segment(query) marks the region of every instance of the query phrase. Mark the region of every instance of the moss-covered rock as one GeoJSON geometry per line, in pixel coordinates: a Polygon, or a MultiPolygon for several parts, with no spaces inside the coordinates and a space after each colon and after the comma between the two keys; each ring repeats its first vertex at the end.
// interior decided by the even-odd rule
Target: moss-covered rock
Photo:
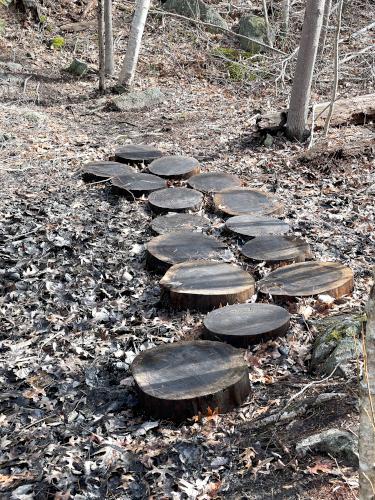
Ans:
{"type": "MultiPolygon", "coordinates": [[[[265,23],[264,18],[257,16],[253,15],[249,15],[241,18],[239,25],[239,35],[240,35],[257,40],[263,43],[267,43],[268,41],[266,24],[265,23]]],[[[239,36],[239,40],[241,48],[246,51],[250,51],[253,53],[264,51],[264,49],[256,43],[240,36],[239,36]]]]}
{"type": "MultiPolygon", "coordinates": [[[[163,5],[164,10],[175,13],[194,19],[217,26],[219,28],[228,29],[228,25],[221,15],[212,7],[207,5],[201,0],[167,0],[163,5]]],[[[213,27],[208,29],[209,31],[216,32],[216,31],[220,32],[220,29],[217,30],[213,27]]]]}
{"type": "Polygon", "coordinates": [[[229,76],[232,80],[237,81],[253,80],[257,77],[250,71],[246,64],[242,62],[247,60],[253,55],[251,52],[245,51],[239,49],[223,47],[216,47],[213,51],[213,55],[218,57],[222,57],[225,61],[225,65],[228,71],[229,76]]]}

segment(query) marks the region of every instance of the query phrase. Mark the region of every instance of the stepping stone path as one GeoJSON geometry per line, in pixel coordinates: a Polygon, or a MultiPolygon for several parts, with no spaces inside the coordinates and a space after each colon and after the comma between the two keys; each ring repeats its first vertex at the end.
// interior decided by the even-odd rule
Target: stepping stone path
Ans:
{"type": "Polygon", "coordinates": [[[205,330],[205,337],[214,340],[218,340],[232,344],[233,346],[246,348],[250,345],[265,340],[286,334],[289,327],[290,315],[284,308],[274,305],[259,303],[253,304],[237,304],[215,309],[206,316],[203,322],[205,330]]]}
{"type": "Polygon", "coordinates": [[[188,184],[191,188],[195,189],[204,193],[213,193],[221,191],[228,188],[240,187],[242,184],[241,179],[234,175],[222,172],[209,172],[207,173],[202,173],[198,175],[195,175],[188,180],[188,184]]]}
{"type": "Polygon", "coordinates": [[[198,210],[202,204],[203,196],[200,192],[191,189],[180,187],[164,189],[157,192],[153,193],[147,198],[152,211],[155,213],[159,213],[171,211],[178,212],[189,210],[198,210]]]}
{"type": "MultiPolygon", "coordinates": [[[[218,408],[219,413],[229,411],[242,403],[250,392],[248,371],[241,348],[287,333],[290,317],[286,309],[271,304],[245,303],[255,294],[255,279],[237,265],[209,260],[222,257],[227,248],[222,242],[199,231],[210,229],[211,221],[200,215],[180,212],[201,209],[204,193],[214,193],[213,200],[216,211],[230,217],[224,226],[231,235],[251,238],[242,249],[243,255],[256,261],[283,262],[312,258],[308,243],[294,236],[284,235],[290,230],[287,223],[271,217],[282,212],[283,206],[273,194],[241,186],[242,182],[237,176],[220,172],[197,174],[200,168],[197,161],[190,157],[168,156],[148,145],[127,145],[115,151],[116,162],[92,162],[83,168],[83,178],[111,179],[114,187],[133,197],[147,193],[150,209],[155,213],[172,212],[156,217],[151,223],[152,230],[160,235],[152,239],[147,246],[147,265],[153,270],[163,270],[171,266],[160,280],[162,295],[173,309],[187,309],[208,312],[203,321],[205,340],[172,343],[145,350],[136,356],[132,365],[132,371],[145,411],[154,417],[180,420],[218,408]],[[148,164],[151,174],[135,172],[129,165],[148,164]],[[173,186],[168,189],[165,178],[173,186]],[[190,188],[184,187],[184,179],[190,188]]],[[[353,287],[353,271],[338,262],[307,261],[288,265],[272,271],[257,284],[258,290],[264,294],[289,298],[327,293],[337,298],[351,292],[353,287]]]]}
{"type": "Polygon", "coordinates": [[[274,214],[278,215],[282,212],[283,207],[272,194],[261,191],[248,188],[234,188],[224,190],[214,195],[214,204],[217,210],[227,215],[235,216],[244,214],[259,215],[270,215],[274,214]]]}
{"type": "Polygon", "coordinates": [[[263,261],[273,263],[303,262],[307,259],[311,258],[312,256],[309,244],[301,238],[293,236],[286,236],[280,235],[278,236],[259,236],[247,242],[242,248],[241,253],[246,257],[255,261],[263,261]]]}
{"type": "Polygon", "coordinates": [[[153,271],[160,271],[165,272],[171,265],[187,261],[203,259],[208,260],[221,260],[227,247],[224,243],[210,236],[197,232],[172,232],[164,235],[160,235],[152,239],[146,246],[147,252],[147,267],[153,271]]]}
{"type": "Polygon", "coordinates": [[[210,220],[204,217],[193,214],[185,213],[168,213],[168,214],[159,216],[152,220],[151,225],[151,229],[158,234],[165,234],[170,232],[187,231],[202,231],[207,230],[210,226],[210,220]]]}
{"type": "Polygon", "coordinates": [[[200,414],[206,415],[209,409],[217,409],[220,413],[229,411],[243,402],[250,392],[248,369],[241,352],[224,343],[208,341],[191,341],[163,345],[146,350],[137,356],[132,365],[132,373],[137,387],[140,393],[144,408],[155,418],[172,418],[177,421],[200,414]]]}
{"type": "Polygon", "coordinates": [[[171,179],[186,179],[200,172],[200,166],[197,160],[191,157],[181,156],[175,156],[165,156],[153,161],[148,168],[149,172],[164,178],[171,179]]]}
{"type": "Polygon", "coordinates": [[[239,216],[235,216],[228,219],[225,224],[226,229],[231,233],[244,237],[254,238],[255,237],[269,235],[281,235],[289,232],[290,228],[288,224],[280,219],[264,216],[242,215],[239,216]]]}

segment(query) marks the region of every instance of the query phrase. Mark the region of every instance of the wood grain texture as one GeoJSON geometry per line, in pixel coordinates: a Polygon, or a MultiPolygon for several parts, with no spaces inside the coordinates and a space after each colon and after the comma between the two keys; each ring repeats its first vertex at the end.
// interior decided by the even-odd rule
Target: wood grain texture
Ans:
{"type": "Polygon", "coordinates": [[[147,195],[155,191],[160,190],[166,187],[166,182],[165,180],[153,175],[145,173],[136,173],[111,179],[112,181],[112,185],[115,187],[116,191],[119,191],[126,196],[126,195],[130,193],[135,196],[147,195]]]}
{"type": "Polygon", "coordinates": [[[134,169],[130,166],[118,162],[110,161],[94,161],[88,163],[83,166],[82,171],[82,176],[85,181],[93,181],[103,179],[107,179],[124,175],[131,175],[136,173],[134,169]]]}
{"type": "Polygon", "coordinates": [[[143,163],[147,164],[158,158],[162,157],[163,153],[157,149],[152,146],[140,144],[141,145],[133,144],[130,144],[119,147],[115,152],[115,160],[119,162],[126,163],[138,164],[143,163]]]}
{"type": "Polygon", "coordinates": [[[255,282],[253,277],[236,265],[224,263],[199,260],[173,265],[166,273],[160,281],[160,285],[167,297],[172,308],[179,309],[189,309],[203,311],[209,311],[214,308],[248,300],[255,293],[255,282]]]}
{"type": "Polygon", "coordinates": [[[170,213],[159,216],[152,220],[151,225],[151,229],[158,234],[165,234],[170,232],[183,231],[199,231],[201,232],[207,230],[211,224],[210,220],[202,216],[199,216],[195,214],[183,213],[170,213]]]}
{"type": "Polygon", "coordinates": [[[240,187],[242,183],[241,179],[235,175],[222,172],[208,172],[192,176],[188,181],[188,185],[192,188],[205,193],[212,193],[219,192],[225,189],[237,187],[240,187]]]}
{"type": "Polygon", "coordinates": [[[258,283],[261,292],[277,296],[293,297],[310,296],[323,293],[328,294],[336,298],[349,294],[353,288],[353,273],[351,269],[337,262],[330,262],[311,261],[307,262],[292,264],[278,269],[272,272],[258,283]]]}
{"type": "Polygon", "coordinates": [[[276,218],[266,216],[244,215],[230,217],[226,222],[225,226],[228,231],[236,235],[252,238],[260,236],[273,235],[281,235],[287,233],[290,229],[289,225],[285,222],[276,218]]]}
{"type": "Polygon", "coordinates": [[[309,244],[301,238],[291,235],[278,235],[276,236],[263,236],[257,237],[249,241],[242,247],[241,252],[245,257],[255,261],[263,261],[272,263],[281,262],[303,262],[307,259],[313,258],[309,244]]]}
{"type": "Polygon", "coordinates": [[[148,200],[151,210],[155,213],[161,213],[170,211],[173,212],[181,212],[189,210],[198,210],[202,204],[203,196],[200,192],[187,188],[178,187],[174,188],[163,189],[157,192],[149,194],[148,200]]]}
{"type": "Polygon", "coordinates": [[[261,215],[278,215],[282,212],[283,207],[272,194],[258,190],[247,188],[234,188],[224,190],[214,195],[214,204],[217,210],[227,215],[261,215]]]}
{"type": "Polygon", "coordinates": [[[143,351],[134,359],[131,369],[145,412],[157,418],[165,418],[179,421],[200,414],[207,415],[209,410],[217,409],[218,413],[228,412],[236,406],[240,406],[250,392],[248,369],[244,361],[242,351],[224,343],[207,341],[191,341],[163,345],[143,351]]]}
{"type": "Polygon", "coordinates": [[[200,172],[200,166],[197,160],[191,157],[175,155],[173,156],[165,156],[155,160],[148,166],[149,172],[164,178],[186,179],[200,172]]]}
{"type": "Polygon", "coordinates": [[[270,304],[254,303],[256,304],[236,304],[213,310],[204,318],[203,322],[205,330],[204,337],[213,340],[217,340],[227,342],[234,346],[246,348],[250,345],[273,338],[278,336],[285,335],[289,327],[290,319],[289,313],[281,307],[270,304]]]}

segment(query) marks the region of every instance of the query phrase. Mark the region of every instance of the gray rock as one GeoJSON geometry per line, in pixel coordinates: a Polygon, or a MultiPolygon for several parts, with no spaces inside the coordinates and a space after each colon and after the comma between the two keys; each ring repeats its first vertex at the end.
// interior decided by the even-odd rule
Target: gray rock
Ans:
{"type": "Polygon", "coordinates": [[[67,71],[73,75],[80,77],[84,75],[88,72],[88,64],[85,62],[81,60],[75,58],[67,69],[67,71]]]}
{"type": "Polygon", "coordinates": [[[14,72],[19,72],[23,71],[23,66],[20,64],[13,62],[9,62],[11,61],[7,62],[0,62],[0,69],[5,71],[14,72]]]}
{"type": "Polygon", "coordinates": [[[110,109],[123,112],[130,111],[135,111],[140,110],[146,108],[150,108],[155,106],[163,102],[167,97],[162,93],[160,89],[156,87],[157,88],[152,88],[142,91],[136,91],[125,94],[120,95],[113,98],[109,105],[110,109]]]}
{"type": "Polygon", "coordinates": [[[304,456],[310,452],[321,453],[331,455],[335,458],[341,460],[346,464],[353,467],[358,467],[359,462],[358,451],[358,442],[356,437],[347,431],[336,429],[331,429],[309,436],[296,445],[296,451],[299,456],[304,456]]]}
{"type": "Polygon", "coordinates": [[[267,133],[265,138],[263,142],[263,145],[266,147],[271,147],[274,141],[273,136],[267,133]]]}
{"type": "MultiPolygon", "coordinates": [[[[228,29],[228,26],[226,22],[218,12],[212,7],[207,5],[201,0],[167,0],[163,5],[164,10],[176,13],[180,15],[218,26],[220,28],[228,29]]],[[[211,28],[210,31],[216,32],[221,30],[215,30],[215,28],[211,28]]]]}
{"type": "MultiPolygon", "coordinates": [[[[239,34],[253,39],[258,40],[263,43],[268,43],[266,24],[265,23],[264,18],[258,16],[252,15],[241,17],[239,25],[239,34]]],[[[266,49],[253,42],[249,40],[239,37],[240,46],[244,50],[249,51],[255,53],[260,52],[266,49]]]]}
{"type": "Polygon", "coordinates": [[[357,361],[357,357],[362,353],[361,343],[359,340],[365,319],[363,315],[355,314],[347,314],[345,315],[338,315],[311,322],[312,326],[317,329],[318,335],[313,345],[310,368],[314,371],[324,374],[330,374],[337,365],[336,375],[348,378],[353,374],[353,367],[357,361]]]}

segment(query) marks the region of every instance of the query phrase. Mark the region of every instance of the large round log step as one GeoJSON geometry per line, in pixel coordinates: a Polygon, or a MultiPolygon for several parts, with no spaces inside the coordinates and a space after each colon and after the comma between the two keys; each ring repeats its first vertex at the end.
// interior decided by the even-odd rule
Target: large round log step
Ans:
{"type": "Polygon", "coordinates": [[[310,245],[304,240],[295,236],[289,235],[279,235],[277,236],[263,236],[257,237],[249,241],[242,247],[241,252],[245,257],[254,261],[264,261],[268,263],[284,263],[303,262],[307,259],[311,259],[312,255],[310,245]]]}
{"type": "Polygon", "coordinates": [[[226,245],[222,242],[210,236],[197,232],[173,232],[163,235],[159,235],[146,244],[146,264],[148,269],[157,272],[164,272],[172,265],[183,262],[194,260],[221,260],[224,256],[224,252],[228,250],[226,245]]]}
{"type": "Polygon", "coordinates": [[[219,262],[214,262],[202,260],[198,260],[174,265],[169,269],[160,281],[160,285],[169,301],[171,307],[177,309],[188,309],[206,312],[218,307],[239,302],[244,302],[250,298],[255,292],[255,282],[253,277],[236,265],[219,262]]]}
{"type": "Polygon", "coordinates": [[[351,269],[337,262],[307,261],[309,262],[298,263],[279,268],[272,272],[258,283],[259,290],[263,293],[275,296],[288,297],[294,297],[311,296],[319,294],[328,294],[336,298],[349,294],[353,288],[353,273],[351,269]]]}
{"type": "Polygon", "coordinates": [[[208,172],[195,175],[188,180],[188,185],[194,189],[208,194],[222,191],[222,190],[230,188],[239,187],[242,185],[242,180],[235,175],[222,172],[208,172]]]}
{"type": "Polygon", "coordinates": [[[163,189],[157,192],[151,193],[148,199],[149,204],[152,211],[157,214],[170,211],[173,212],[183,212],[189,210],[198,210],[201,206],[203,199],[203,195],[199,192],[192,189],[180,187],[171,188],[163,189]]]}
{"type": "Polygon", "coordinates": [[[143,173],[136,173],[118,177],[112,178],[112,184],[117,192],[119,192],[125,196],[130,195],[137,197],[144,195],[148,195],[153,192],[162,189],[166,187],[166,181],[159,177],[151,174],[143,173]]]}
{"type": "Polygon", "coordinates": [[[171,179],[186,179],[200,172],[200,166],[197,160],[191,157],[174,155],[176,156],[165,156],[155,160],[148,166],[149,172],[164,178],[171,179]]]}
{"type": "Polygon", "coordinates": [[[115,160],[118,162],[132,164],[147,164],[158,158],[162,157],[163,153],[157,149],[152,146],[141,144],[142,145],[133,144],[130,144],[119,147],[115,152],[115,160]]]}
{"type": "Polygon", "coordinates": [[[174,212],[159,216],[152,220],[151,225],[151,229],[158,234],[164,234],[179,231],[199,231],[201,232],[207,230],[211,224],[210,220],[202,216],[186,213],[172,213],[174,212]]]}
{"type": "Polygon", "coordinates": [[[210,411],[215,410],[219,413],[225,413],[242,404],[250,392],[248,369],[244,361],[242,351],[224,343],[207,341],[191,341],[163,345],[143,351],[134,360],[131,369],[144,411],[155,418],[168,419],[178,421],[201,414],[206,416],[210,411]]]}
{"type": "Polygon", "coordinates": [[[235,216],[228,219],[225,224],[226,229],[231,233],[237,236],[252,238],[260,236],[273,235],[280,235],[288,233],[291,227],[285,222],[279,219],[266,216],[246,215],[241,215],[239,216],[235,216]]]}
{"type": "Polygon", "coordinates": [[[274,305],[268,304],[257,303],[253,304],[239,304],[231,305],[213,310],[203,319],[204,329],[203,337],[212,340],[216,340],[226,342],[234,346],[246,348],[250,345],[258,343],[279,336],[285,335],[289,327],[290,319],[290,315],[284,308],[274,305]]]}
{"type": "Polygon", "coordinates": [[[247,188],[230,188],[222,191],[214,195],[214,203],[216,210],[217,210],[227,215],[234,216],[247,214],[252,215],[257,215],[261,216],[266,215],[279,215],[283,209],[283,205],[271,194],[258,190],[247,188]]]}
{"type": "Polygon", "coordinates": [[[85,181],[93,181],[107,179],[124,175],[131,175],[137,173],[131,166],[123,164],[118,162],[110,161],[94,161],[88,163],[83,166],[82,171],[82,176],[85,181]]]}

